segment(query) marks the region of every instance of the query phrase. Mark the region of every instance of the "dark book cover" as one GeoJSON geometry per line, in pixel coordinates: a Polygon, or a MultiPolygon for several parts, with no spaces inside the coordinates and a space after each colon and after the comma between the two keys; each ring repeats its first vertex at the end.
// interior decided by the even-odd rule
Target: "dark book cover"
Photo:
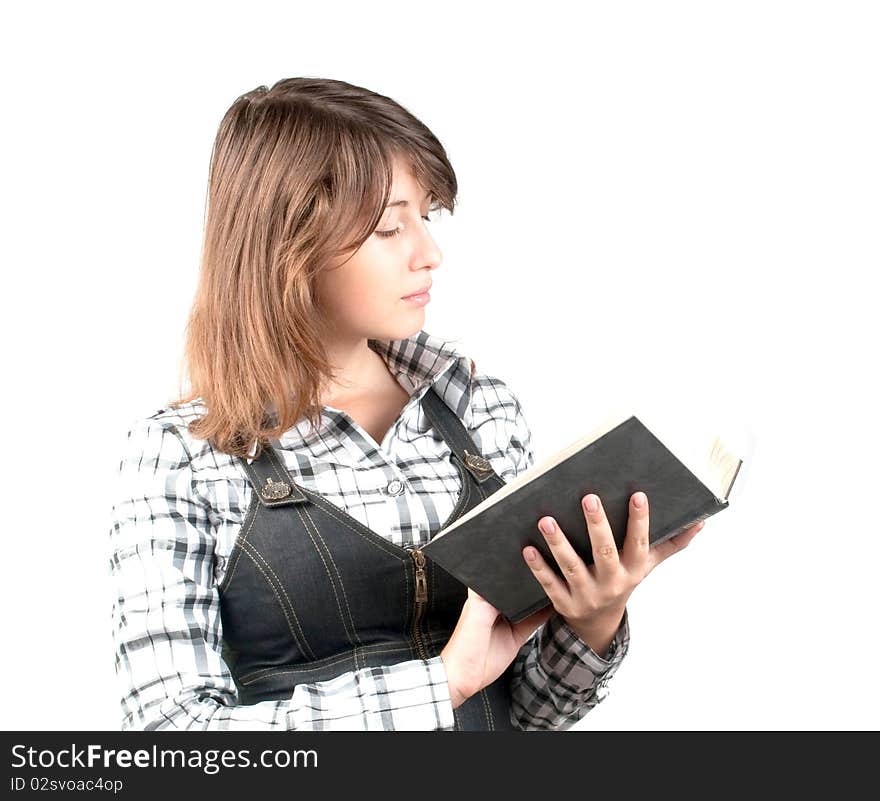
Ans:
{"type": "Polygon", "coordinates": [[[634,415],[493,504],[491,495],[484,508],[471,518],[440,532],[421,549],[434,562],[497,607],[508,620],[515,623],[551,603],[521,555],[525,545],[534,545],[553,569],[560,570],[536,523],[544,515],[552,515],[586,565],[593,562],[586,521],[581,504],[582,496],[593,492],[600,497],[618,547],[622,548],[627,524],[630,495],[640,490],[647,494],[649,505],[649,540],[654,545],[727,507],[732,478],[723,498],[717,496],[634,415]]]}

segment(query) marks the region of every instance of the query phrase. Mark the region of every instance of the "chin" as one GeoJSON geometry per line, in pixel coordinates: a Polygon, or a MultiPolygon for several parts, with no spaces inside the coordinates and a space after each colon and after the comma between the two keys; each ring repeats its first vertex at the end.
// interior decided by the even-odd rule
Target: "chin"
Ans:
{"type": "Polygon", "coordinates": [[[370,338],[384,340],[402,340],[414,336],[424,327],[425,316],[423,313],[419,315],[413,315],[409,321],[401,321],[400,323],[393,325],[388,324],[377,328],[378,333],[370,338]]]}

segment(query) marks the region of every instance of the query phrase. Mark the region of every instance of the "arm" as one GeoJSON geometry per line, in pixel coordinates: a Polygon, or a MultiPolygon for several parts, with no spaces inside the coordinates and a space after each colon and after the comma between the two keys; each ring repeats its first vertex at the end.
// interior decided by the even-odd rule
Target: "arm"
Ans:
{"type": "Polygon", "coordinates": [[[239,706],[234,680],[223,658],[220,601],[214,578],[214,538],[209,507],[195,489],[190,454],[177,431],[150,418],[136,423],[129,432],[127,450],[120,464],[112,516],[110,572],[114,591],[112,614],[117,676],[121,693],[122,729],[273,730],[452,730],[455,723],[442,659],[414,660],[387,667],[360,669],[323,682],[297,685],[290,699],[239,706]]]}

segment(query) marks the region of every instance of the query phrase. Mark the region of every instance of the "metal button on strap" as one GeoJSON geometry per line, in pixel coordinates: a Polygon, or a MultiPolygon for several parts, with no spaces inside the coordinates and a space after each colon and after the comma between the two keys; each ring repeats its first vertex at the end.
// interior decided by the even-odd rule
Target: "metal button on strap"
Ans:
{"type": "Polygon", "coordinates": [[[264,500],[271,501],[280,500],[289,496],[292,490],[290,485],[285,482],[274,482],[271,478],[267,478],[267,484],[260,490],[260,494],[264,500]]]}
{"type": "Polygon", "coordinates": [[[386,488],[387,493],[391,496],[397,496],[403,493],[404,489],[404,485],[399,479],[394,479],[389,482],[386,488]]]}
{"type": "Polygon", "coordinates": [[[477,454],[472,454],[464,449],[464,459],[465,463],[474,474],[479,478],[485,477],[491,473],[493,469],[490,462],[483,457],[477,454]]]}

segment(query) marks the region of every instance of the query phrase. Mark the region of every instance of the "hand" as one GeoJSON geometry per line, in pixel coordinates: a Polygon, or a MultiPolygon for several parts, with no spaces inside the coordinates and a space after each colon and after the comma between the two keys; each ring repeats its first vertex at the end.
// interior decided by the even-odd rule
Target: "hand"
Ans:
{"type": "Polygon", "coordinates": [[[554,613],[553,606],[548,606],[513,625],[497,609],[468,587],[468,594],[454,632],[440,654],[445,667],[453,708],[457,707],[469,697],[491,683],[501,675],[513,661],[521,647],[536,629],[554,613]]]}
{"type": "Polygon", "coordinates": [[[703,526],[704,520],[657,545],[649,548],[649,512],[647,498],[643,491],[631,495],[626,534],[621,553],[617,548],[612,531],[598,496],[589,493],[582,501],[594,563],[587,567],[552,517],[542,517],[538,524],[563,575],[562,579],[546,562],[538,550],[530,546],[522,549],[526,562],[552,602],[554,608],[585,643],[601,656],[608,650],[622,618],[628,598],[639,583],[662,561],[686,547],[703,526]],[[595,498],[596,510],[591,512],[586,503],[595,498]],[[549,534],[543,529],[547,522],[553,527],[549,534]],[[635,505],[641,499],[642,507],[635,505]]]}

